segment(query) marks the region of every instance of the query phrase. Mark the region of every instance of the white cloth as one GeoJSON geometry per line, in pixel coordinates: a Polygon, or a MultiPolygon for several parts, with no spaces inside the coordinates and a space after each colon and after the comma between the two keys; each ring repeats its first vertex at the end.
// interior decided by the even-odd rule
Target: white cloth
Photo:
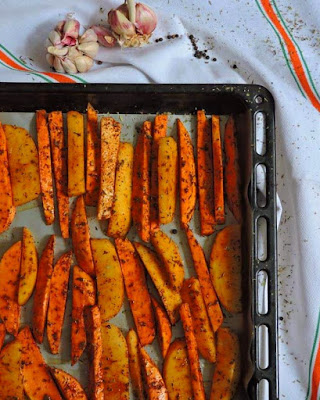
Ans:
{"type": "MultiPolygon", "coordinates": [[[[105,62],[79,77],[88,82],[159,83],[259,83],[270,89],[276,102],[278,192],[282,202],[283,214],[279,230],[278,246],[279,256],[279,307],[280,381],[280,399],[301,400],[307,396],[309,377],[309,364],[315,339],[318,347],[316,332],[320,301],[320,264],[320,152],[319,111],[302,94],[290,70],[292,63],[286,61],[276,33],[262,14],[261,9],[269,0],[258,0],[249,2],[245,0],[162,1],[148,0],[148,4],[159,14],[159,25],[153,37],[165,37],[163,42],[149,45],[141,49],[100,49],[97,59],[105,62]],[[208,49],[209,61],[195,59],[187,34],[193,34],[198,40],[199,49],[208,49]],[[181,34],[179,39],[167,40],[167,34],[181,34]]],[[[0,0],[0,44],[37,71],[49,71],[45,61],[44,41],[51,28],[69,12],[74,12],[75,17],[86,27],[105,19],[107,10],[118,5],[117,1],[92,1],[49,0],[45,2],[38,0],[0,0]]],[[[318,0],[299,1],[293,0],[270,0],[273,10],[279,10],[287,27],[301,50],[316,87],[320,89],[320,31],[320,6],[318,0]]],[[[43,82],[43,79],[29,72],[17,72],[0,64],[0,81],[5,82],[43,82]]]]}

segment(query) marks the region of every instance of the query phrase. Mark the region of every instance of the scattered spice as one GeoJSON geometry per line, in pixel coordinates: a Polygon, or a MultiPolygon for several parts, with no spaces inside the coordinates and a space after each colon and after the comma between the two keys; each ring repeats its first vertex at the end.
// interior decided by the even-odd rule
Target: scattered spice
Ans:
{"type": "Polygon", "coordinates": [[[170,232],[173,234],[177,234],[178,233],[177,229],[172,229],[170,232]]]}

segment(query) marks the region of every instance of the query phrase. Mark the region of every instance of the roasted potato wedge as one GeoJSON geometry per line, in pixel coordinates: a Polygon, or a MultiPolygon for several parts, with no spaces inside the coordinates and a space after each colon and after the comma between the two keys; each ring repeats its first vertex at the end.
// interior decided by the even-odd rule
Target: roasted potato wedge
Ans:
{"type": "Polygon", "coordinates": [[[130,376],[133,387],[135,397],[140,400],[144,400],[145,399],[143,383],[141,366],[140,359],[140,354],[138,337],[136,333],[133,329],[130,329],[126,337],[126,340],[128,348],[129,360],[129,364],[130,376]]]}
{"type": "Polygon", "coordinates": [[[184,338],[177,338],[170,346],[165,358],[163,368],[163,376],[168,392],[169,400],[193,400],[193,394],[191,381],[192,381],[188,357],[187,346],[184,338]]]}
{"type": "Polygon", "coordinates": [[[220,328],[217,333],[217,361],[213,377],[210,400],[222,399],[223,400],[232,400],[238,386],[240,375],[240,346],[238,337],[228,328],[220,328]]]}
{"type": "Polygon", "coordinates": [[[73,376],[62,370],[51,366],[50,371],[65,400],[88,400],[84,390],[80,384],[73,376]]]}
{"type": "Polygon", "coordinates": [[[179,292],[173,289],[169,284],[168,279],[159,260],[156,256],[154,252],[147,247],[141,244],[142,243],[135,242],[134,245],[137,251],[155,286],[156,287],[168,314],[171,324],[175,324],[179,318],[179,308],[182,302],[181,297],[179,292]]]}
{"type": "Polygon", "coordinates": [[[21,251],[21,241],[18,241],[5,252],[0,262],[0,317],[5,325],[7,332],[15,336],[18,334],[20,318],[20,307],[18,303],[18,293],[20,269],[21,251]]]}
{"type": "Polygon", "coordinates": [[[8,399],[24,400],[23,385],[23,377],[21,371],[21,365],[22,345],[19,340],[15,339],[4,347],[0,353],[0,398],[5,400],[8,399]]]}
{"type": "Polygon", "coordinates": [[[28,131],[23,128],[11,125],[4,125],[4,131],[6,136],[7,142],[8,155],[10,174],[13,196],[13,201],[15,206],[21,205],[37,198],[41,192],[40,185],[39,171],[38,154],[35,143],[28,131]]]}
{"type": "Polygon", "coordinates": [[[225,224],[225,214],[224,195],[223,172],[223,163],[222,150],[220,130],[220,117],[212,114],[212,145],[213,163],[214,185],[214,195],[215,215],[215,219],[217,224],[225,224]]]}
{"type": "Polygon", "coordinates": [[[242,311],[242,296],[241,283],[242,279],[241,244],[241,225],[230,225],[218,232],[213,245],[210,258],[210,272],[212,281],[217,294],[220,301],[227,311],[234,313],[238,313],[242,311]]]}
{"type": "Polygon", "coordinates": [[[107,239],[91,239],[91,245],[97,278],[98,300],[98,304],[100,308],[101,318],[102,323],[109,321],[112,318],[120,311],[124,298],[124,286],[120,263],[114,245],[107,239]]]}
{"type": "Polygon", "coordinates": [[[102,349],[102,368],[104,376],[104,391],[105,399],[122,400],[129,400],[129,371],[128,350],[126,341],[121,331],[117,326],[107,323],[101,325],[102,349]]]}
{"type": "Polygon", "coordinates": [[[86,146],[87,150],[86,169],[86,192],[85,199],[86,205],[91,206],[97,206],[98,202],[99,194],[100,179],[101,155],[101,144],[98,125],[98,113],[93,107],[90,103],[88,103],[87,110],[87,139],[86,146]]]}
{"type": "Polygon", "coordinates": [[[171,325],[166,312],[163,308],[154,297],[151,297],[152,302],[154,309],[155,317],[157,324],[157,334],[161,351],[164,359],[166,355],[170,345],[172,334],[171,325]]]}
{"type": "Polygon", "coordinates": [[[0,352],[3,346],[6,334],[6,331],[4,323],[1,320],[0,323],[0,352]]]}

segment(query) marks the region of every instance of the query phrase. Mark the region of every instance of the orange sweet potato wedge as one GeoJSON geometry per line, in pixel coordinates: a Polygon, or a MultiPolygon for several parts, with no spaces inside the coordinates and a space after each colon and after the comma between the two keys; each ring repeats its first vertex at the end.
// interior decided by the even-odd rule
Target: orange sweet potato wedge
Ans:
{"type": "Polygon", "coordinates": [[[47,396],[52,400],[62,400],[60,393],[51,376],[48,367],[45,362],[39,349],[35,342],[29,327],[24,327],[19,333],[17,337],[22,346],[21,360],[24,390],[28,397],[33,400],[43,400],[47,396]]]}
{"type": "Polygon", "coordinates": [[[168,115],[162,114],[156,116],[154,121],[152,137],[151,158],[151,170],[150,193],[150,224],[151,230],[155,228],[159,228],[159,218],[158,195],[158,146],[160,138],[165,137],[167,131],[168,115]]]}
{"type": "Polygon", "coordinates": [[[215,333],[219,328],[223,321],[223,315],[209,272],[207,264],[204,253],[202,248],[196,239],[191,229],[187,229],[186,232],[187,238],[193,261],[195,270],[199,280],[202,294],[205,302],[207,311],[212,327],[215,333]]]}
{"type": "Polygon", "coordinates": [[[196,169],[193,145],[189,133],[179,118],[177,121],[178,142],[179,156],[179,178],[180,182],[179,186],[180,200],[180,222],[183,229],[187,228],[191,220],[194,213],[196,201],[196,169]]]}
{"type": "Polygon", "coordinates": [[[220,128],[220,121],[219,116],[212,115],[212,143],[213,163],[214,185],[214,195],[215,215],[215,219],[217,224],[225,224],[225,215],[224,196],[223,173],[223,165],[222,150],[220,128]]]}
{"type": "Polygon", "coordinates": [[[209,235],[213,233],[215,225],[214,202],[213,171],[211,135],[208,122],[204,111],[200,110],[197,113],[197,148],[198,188],[200,213],[201,235],[209,235]]]}
{"type": "Polygon", "coordinates": [[[51,366],[50,371],[60,391],[66,400],[87,400],[86,394],[84,390],[80,384],[73,376],[62,370],[51,366]]]}
{"type": "Polygon", "coordinates": [[[8,229],[11,224],[13,220],[15,215],[16,209],[13,203],[13,197],[11,183],[9,168],[8,155],[7,144],[6,137],[0,121],[0,233],[1,233],[8,229]]]}
{"type": "Polygon", "coordinates": [[[60,227],[61,233],[63,238],[69,238],[69,199],[67,195],[67,153],[64,140],[63,119],[62,112],[58,111],[49,113],[48,118],[51,146],[56,192],[60,227]]]}
{"type": "Polygon", "coordinates": [[[150,164],[151,140],[152,139],[151,135],[152,125],[150,121],[144,121],[141,131],[138,138],[133,161],[133,173],[132,196],[132,217],[133,223],[140,237],[143,241],[148,242],[150,238],[150,174],[149,170],[150,164]]]}
{"type": "Polygon", "coordinates": [[[96,293],[94,280],[78,266],[74,266],[73,271],[72,307],[71,341],[71,364],[74,365],[80,358],[87,344],[84,317],[84,307],[94,305],[96,301],[96,293]]]}
{"type": "Polygon", "coordinates": [[[0,352],[2,348],[2,346],[3,346],[6,334],[6,329],[4,323],[0,321],[0,352]]]}
{"type": "Polygon", "coordinates": [[[98,121],[98,112],[94,109],[90,103],[88,103],[87,110],[87,149],[86,172],[86,192],[85,199],[86,205],[91,206],[97,206],[98,202],[99,195],[100,179],[100,169],[101,161],[100,157],[101,149],[101,143],[99,134],[98,121]]]}
{"type": "Polygon", "coordinates": [[[100,312],[99,307],[96,305],[91,307],[86,307],[84,311],[85,328],[86,328],[88,348],[89,358],[89,398],[92,400],[104,400],[104,387],[102,365],[102,350],[101,327],[101,323],[100,312]]]}
{"type": "Polygon", "coordinates": [[[86,210],[83,196],[79,196],[76,201],[74,209],[72,213],[71,224],[71,233],[74,252],[78,265],[87,273],[92,276],[95,276],[95,271],[91,248],[90,241],[90,235],[86,212],[86,210]]]}
{"type": "Polygon", "coordinates": [[[118,238],[116,241],[116,247],[121,267],[127,294],[141,346],[145,346],[152,343],[155,337],[155,325],[151,301],[146,281],[144,268],[134,247],[128,239],[122,239],[118,238]]]}
{"type": "Polygon", "coordinates": [[[47,122],[47,116],[45,110],[37,110],[36,113],[36,124],[37,130],[38,148],[39,164],[40,182],[43,208],[45,219],[47,225],[51,225],[54,221],[55,217],[54,210],[54,193],[53,189],[52,166],[49,132],[47,122]]]}
{"type": "Polygon", "coordinates": [[[67,296],[72,254],[72,252],[70,251],[61,256],[55,265],[52,276],[50,288],[50,293],[47,320],[47,336],[51,354],[58,354],[59,350],[64,319],[67,296]]]}
{"type": "Polygon", "coordinates": [[[226,123],[225,130],[224,140],[225,162],[225,189],[227,201],[229,207],[232,213],[238,222],[241,223],[242,219],[242,206],[240,188],[240,182],[241,184],[240,175],[238,155],[238,150],[236,136],[236,129],[234,119],[231,115],[226,123]]]}
{"type": "Polygon", "coordinates": [[[53,270],[54,249],[55,241],[55,237],[53,234],[49,239],[40,259],[39,264],[38,272],[35,289],[33,307],[33,313],[32,322],[33,334],[35,339],[38,343],[42,343],[43,341],[45,326],[49,301],[51,281],[53,270]]]}
{"type": "Polygon", "coordinates": [[[21,358],[22,346],[19,340],[15,339],[9,343],[4,347],[0,353],[0,398],[6,400],[13,399],[22,400],[24,399],[23,386],[23,379],[21,371],[21,358]]]}
{"type": "Polygon", "coordinates": [[[18,303],[18,292],[20,271],[21,249],[21,241],[18,241],[5,252],[0,262],[0,317],[4,323],[7,332],[15,336],[18,334],[20,315],[20,307],[18,303]]]}
{"type": "Polygon", "coordinates": [[[157,333],[161,351],[163,358],[165,358],[171,341],[172,333],[171,328],[171,324],[166,313],[164,309],[154,297],[151,297],[152,303],[154,308],[156,323],[157,321],[157,333]]]}

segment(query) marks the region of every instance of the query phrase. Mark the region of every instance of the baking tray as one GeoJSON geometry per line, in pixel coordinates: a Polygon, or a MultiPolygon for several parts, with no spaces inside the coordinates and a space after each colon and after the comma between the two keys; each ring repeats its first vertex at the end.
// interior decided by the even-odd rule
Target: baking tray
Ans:
{"type": "MultiPolygon", "coordinates": [[[[244,312],[239,319],[226,315],[227,323],[239,332],[242,344],[242,383],[237,394],[237,399],[278,399],[277,296],[277,268],[275,154],[274,101],[267,89],[256,85],[152,85],[87,84],[83,85],[45,84],[16,84],[0,83],[0,119],[5,123],[14,123],[26,127],[34,135],[35,127],[33,114],[35,110],[43,108],[48,111],[59,110],[65,111],[76,110],[85,113],[88,101],[102,114],[111,113],[125,126],[121,140],[135,141],[136,129],[142,121],[160,112],[170,112],[170,130],[174,136],[174,119],[179,115],[190,131],[194,133],[195,123],[194,115],[197,109],[205,109],[207,114],[227,115],[233,114],[236,120],[242,177],[242,191],[245,201],[242,234],[245,239],[243,243],[243,270],[244,312]],[[257,172],[258,165],[264,165],[266,173],[266,199],[264,207],[258,204],[257,172]],[[266,218],[266,248],[267,256],[263,261],[259,260],[258,231],[260,218],[266,218]],[[257,153],[257,115],[264,115],[265,151],[262,155],[257,153]],[[268,278],[263,290],[267,313],[258,313],[258,299],[261,295],[257,278],[260,271],[264,271],[268,278]],[[261,352],[266,343],[262,343],[258,328],[263,325],[268,329],[267,352],[264,357],[268,359],[268,366],[261,368],[261,352]],[[262,391],[259,382],[268,381],[268,391],[262,391]]],[[[43,222],[42,212],[37,201],[21,207],[10,231],[0,236],[1,256],[11,243],[21,238],[21,228],[28,220],[37,240],[38,250],[43,248],[45,240],[42,236],[52,233],[59,233],[57,227],[46,227],[43,222]]],[[[70,371],[86,385],[86,359],[74,371],[69,367],[68,328],[70,301],[67,306],[66,321],[62,339],[62,354],[59,358],[46,353],[46,348],[42,349],[49,364],[57,364],[70,371]]],[[[133,326],[127,303],[114,322],[121,326],[125,324],[133,326]]],[[[99,224],[95,223],[94,212],[88,208],[91,236],[102,237],[103,233],[99,224]]],[[[205,382],[208,390],[213,368],[202,361],[205,382]]],[[[70,243],[59,239],[57,247],[61,254],[70,243]]],[[[199,238],[207,253],[212,243],[210,239],[199,238]]],[[[24,323],[30,320],[30,301],[24,313],[24,323]]],[[[180,247],[184,247],[185,238],[180,231],[177,237],[180,247]]],[[[159,352],[156,346],[149,353],[157,360],[159,352]]],[[[190,255],[186,254],[186,265],[190,265],[190,255]]],[[[163,229],[169,233],[173,226],[168,225],[163,229]]],[[[230,212],[226,222],[233,222],[230,212]]],[[[193,223],[197,229],[197,212],[193,223]]],[[[175,333],[179,337],[179,327],[175,333]]],[[[188,276],[193,271],[186,271],[188,276]]]]}

